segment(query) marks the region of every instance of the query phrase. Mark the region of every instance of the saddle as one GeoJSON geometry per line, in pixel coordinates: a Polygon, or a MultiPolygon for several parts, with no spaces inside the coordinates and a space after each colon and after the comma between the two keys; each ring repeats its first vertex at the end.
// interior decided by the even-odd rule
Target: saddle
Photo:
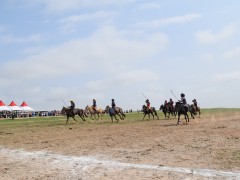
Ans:
{"type": "Polygon", "coordinates": [[[114,114],[115,113],[115,109],[114,108],[110,108],[109,111],[110,114],[114,114]]]}

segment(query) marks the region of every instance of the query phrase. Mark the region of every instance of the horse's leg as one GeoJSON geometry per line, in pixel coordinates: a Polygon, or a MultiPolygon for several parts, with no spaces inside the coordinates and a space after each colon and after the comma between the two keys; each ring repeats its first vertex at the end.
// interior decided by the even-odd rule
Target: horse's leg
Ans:
{"type": "Polygon", "coordinates": [[[150,113],[152,116],[154,121],[154,116],[153,112],[150,112],[149,117],[150,120],[150,113]]]}
{"type": "Polygon", "coordinates": [[[200,107],[198,107],[199,114],[199,118],[200,118],[201,110],[200,112],[200,107]]]}
{"type": "Polygon", "coordinates": [[[69,118],[68,114],[67,116],[66,125],[68,122],[69,118]]]}
{"type": "Polygon", "coordinates": [[[119,122],[119,120],[116,115],[116,113],[114,113],[113,116],[114,116],[116,121],[119,122]]]}
{"type": "Polygon", "coordinates": [[[150,120],[150,113],[148,113],[148,118],[149,116],[148,120],[150,120]]]}
{"type": "Polygon", "coordinates": [[[110,115],[112,122],[113,124],[113,115],[110,115]]]}
{"type": "Polygon", "coordinates": [[[86,121],[83,114],[79,113],[78,112],[79,117],[84,121],[86,121]]]}
{"type": "Polygon", "coordinates": [[[180,119],[180,113],[178,113],[178,120],[176,125],[179,125],[180,119]]]}
{"type": "Polygon", "coordinates": [[[189,123],[189,117],[187,113],[185,115],[186,123],[188,121],[189,123]]]}
{"type": "Polygon", "coordinates": [[[142,120],[144,120],[144,119],[146,115],[146,113],[144,113],[144,116],[142,120]]]}
{"type": "Polygon", "coordinates": [[[157,116],[158,120],[159,118],[156,111],[154,111],[155,115],[156,116],[157,116]]]}
{"type": "Polygon", "coordinates": [[[122,121],[123,119],[123,118],[121,113],[118,113],[119,116],[122,121]]]}
{"type": "Polygon", "coordinates": [[[71,117],[73,118],[75,122],[77,122],[74,116],[71,117]]]}
{"type": "Polygon", "coordinates": [[[94,114],[90,113],[90,117],[93,121],[94,119],[92,117],[92,115],[94,114]]]}

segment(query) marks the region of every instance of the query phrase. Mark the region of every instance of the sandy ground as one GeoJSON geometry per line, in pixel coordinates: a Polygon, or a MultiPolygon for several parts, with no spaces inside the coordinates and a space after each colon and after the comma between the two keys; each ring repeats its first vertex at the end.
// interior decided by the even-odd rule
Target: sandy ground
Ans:
{"type": "Polygon", "coordinates": [[[236,113],[230,116],[222,115],[198,118],[194,120],[190,119],[191,122],[187,125],[176,126],[176,119],[141,121],[130,123],[126,120],[125,122],[109,124],[91,123],[75,123],[71,121],[68,125],[58,125],[46,127],[24,127],[6,131],[0,131],[0,179],[132,179],[222,179],[240,179],[240,113],[236,113]]]}

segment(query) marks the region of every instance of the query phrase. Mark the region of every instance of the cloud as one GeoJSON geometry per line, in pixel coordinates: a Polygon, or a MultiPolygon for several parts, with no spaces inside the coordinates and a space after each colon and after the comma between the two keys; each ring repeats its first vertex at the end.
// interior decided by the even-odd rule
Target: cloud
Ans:
{"type": "Polygon", "coordinates": [[[33,35],[26,37],[16,37],[13,35],[1,35],[0,38],[0,43],[6,44],[17,43],[30,43],[34,42],[33,43],[42,41],[43,39],[43,35],[39,34],[33,34],[33,35]]]}
{"type": "Polygon", "coordinates": [[[87,21],[91,20],[100,19],[108,17],[111,17],[116,14],[113,12],[101,11],[97,11],[99,12],[92,13],[88,13],[80,15],[75,15],[69,16],[65,18],[59,20],[58,23],[74,23],[83,21],[87,21]]]}
{"type": "Polygon", "coordinates": [[[213,62],[214,58],[214,54],[212,53],[206,53],[204,54],[203,54],[201,58],[205,61],[208,62],[213,62]]]}
{"type": "Polygon", "coordinates": [[[218,74],[214,76],[213,80],[219,82],[235,81],[239,81],[240,79],[240,72],[232,72],[230,73],[218,74]]]}
{"type": "Polygon", "coordinates": [[[134,25],[138,27],[149,28],[159,28],[159,27],[168,25],[175,24],[185,23],[193,21],[193,20],[201,17],[201,15],[200,14],[192,13],[191,14],[187,14],[183,16],[170,17],[170,18],[158,19],[151,21],[149,21],[139,22],[134,25]]]}
{"type": "Polygon", "coordinates": [[[195,36],[198,43],[203,44],[207,44],[216,43],[222,41],[231,37],[235,34],[236,30],[236,27],[232,24],[225,27],[221,30],[219,32],[215,32],[215,34],[212,29],[207,30],[203,31],[199,31],[195,33],[195,36]]]}
{"type": "Polygon", "coordinates": [[[20,3],[25,6],[28,5],[28,6],[31,5],[42,5],[47,12],[60,13],[68,11],[71,11],[80,9],[84,9],[94,7],[116,6],[121,6],[138,1],[136,0],[123,0],[119,1],[105,0],[63,0],[34,0],[36,1],[28,0],[24,0],[20,2],[16,0],[7,0],[9,1],[14,5],[19,5],[20,3]]]}
{"type": "Polygon", "coordinates": [[[145,10],[148,9],[146,10],[153,9],[160,9],[161,7],[162,6],[158,3],[153,2],[151,3],[143,3],[138,6],[138,9],[141,10],[145,10]]]}
{"type": "Polygon", "coordinates": [[[236,47],[236,48],[232,50],[225,53],[224,53],[223,57],[227,59],[239,59],[240,57],[240,47],[236,47]]]}
{"type": "Polygon", "coordinates": [[[97,21],[108,18],[111,18],[117,13],[113,12],[102,11],[98,11],[94,13],[89,13],[78,15],[74,15],[63,18],[57,21],[57,23],[62,24],[60,28],[63,32],[73,32],[75,31],[75,27],[78,23],[86,21],[90,21],[99,20],[97,21]]]}
{"type": "Polygon", "coordinates": [[[80,39],[75,39],[58,46],[45,48],[45,51],[36,52],[32,55],[27,56],[25,59],[21,59],[14,61],[7,62],[0,67],[1,74],[1,78],[0,82],[4,81],[12,84],[11,80],[19,79],[20,80],[24,79],[25,80],[41,79],[48,78],[48,79],[61,76],[69,76],[69,71],[73,75],[80,75],[86,73],[91,69],[91,71],[98,71],[102,68],[102,73],[113,73],[127,68],[136,63],[162,51],[168,43],[168,38],[164,35],[159,33],[144,37],[140,40],[131,40],[126,37],[120,32],[111,27],[107,27],[100,29],[88,37],[80,39]],[[13,72],[10,75],[9,72],[13,72]]]}
{"type": "Polygon", "coordinates": [[[110,76],[107,78],[103,80],[92,81],[88,83],[87,83],[86,87],[91,91],[101,91],[106,90],[117,84],[121,86],[121,87],[134,86],[138,84],[149,83],[154,82],[159,80],[159,75],[154,72],[147,70],[140,69],[138,70],[131,70],[123,72],[119,72],[118,74],[114,76],[110,76]]]}

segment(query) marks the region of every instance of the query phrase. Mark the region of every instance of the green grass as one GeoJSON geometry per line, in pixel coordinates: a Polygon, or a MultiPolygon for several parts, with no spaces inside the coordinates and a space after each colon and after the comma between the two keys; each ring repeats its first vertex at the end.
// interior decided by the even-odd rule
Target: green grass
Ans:
{"type": "MultiPolygon", "coordinates": [[[[8,129],[9,128],[30,127],[41,127],[48,126],[65,125],[66,121],[66,116],[60,116],[56,117],[44,117],[24,118],[20,119],[16,118],[14,120],[10,119],[1,119],[0,122],[0,129],[3,129],[3,127],[8,129]]],[[[215,115],[215,116],[219,115],[223,115],[223,114],[227,116],[231,115],[235,113],[240,113],[240,108],[213,108],[211,109],[202,109],[201,112],[201,117],[206,117],[215,115]]],[[[138,113],[136,112],[132,112],[134,113],[126,113],[126,121],[123,123],[125,124],[137,122],[143,122],[142,117],[143,119],[143,114],[142,112],[138,113]]],[[[100,124],[110,125],[112,124],[109,115],[103,115],[102,123],[96,122],[96,121],[89,118],[86,118],[87,122],[83,124],[97,124],[102,125],[100,124]]],[[[164,116],[162,112],[158,111],[158,115],[160,118],[160,120],[164,120],[164,116]]],[[[76,115],[76,120],[80,123],[82,124],[83,122],[78,115],[77,117],[76,115]]],[[[72,118],[69,118],[69,124],[75,124],[75,123],[72,118]]],[[[148,115],[147,114],[144,121],[147,121],[148,117],[148,115]]],[[[114,118],[114,125],[116,121],[114,118]]],[[[151,115],[149,119],[152,119],[151,115]]]]}

